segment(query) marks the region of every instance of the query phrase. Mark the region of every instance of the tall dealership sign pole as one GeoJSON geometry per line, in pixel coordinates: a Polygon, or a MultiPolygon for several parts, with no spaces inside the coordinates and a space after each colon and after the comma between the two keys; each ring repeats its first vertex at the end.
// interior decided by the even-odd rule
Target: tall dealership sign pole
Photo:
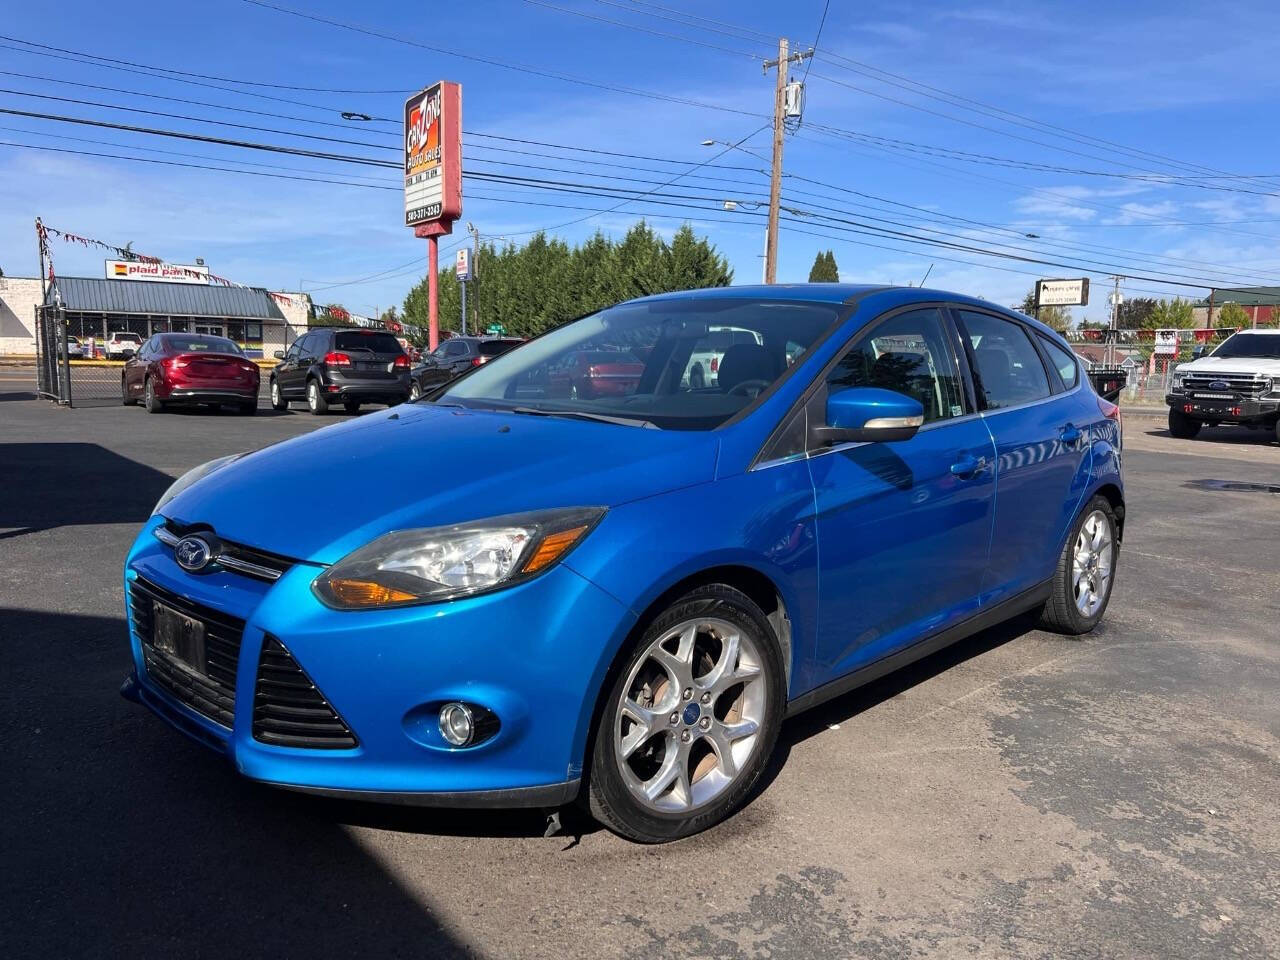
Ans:
{"type": "Polygon", "coordinates": [[[428,240],[429,349],[434,351],[439,341],[438,294],[438,238],[451,233],[453,222],[462,215],[461,126],[461,86],[455,83],[440,82],[410,97],[405,104],[404,118],[405,225],[414,228],[415,236],[428,240]]]}

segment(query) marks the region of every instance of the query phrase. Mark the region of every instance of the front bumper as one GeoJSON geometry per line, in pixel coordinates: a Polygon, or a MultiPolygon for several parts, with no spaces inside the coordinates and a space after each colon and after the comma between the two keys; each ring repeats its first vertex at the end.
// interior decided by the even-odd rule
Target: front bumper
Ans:
{"type": "Polygon", "coordinates": [[[1230,423],[1266,422],[1280,414],[1280,399],[1207,399],[1181,394],[1168,393],[1164,399],[1168,406],[1197,420],[1230,423]]]}
{"type": "Polygon", "coordinates": [[[151,532],[160,520],[154,517],[142,531],[125,566],[126,604],[135,674],[121,691],[201,743],[227,755],[241,774],[264,783],[312,793],[405,803],[457,806],[555,806],[576,795],[592,712],[613,653],[632,626],[634,616],[609,595],[563,565],[515,588],[449,603],[371,612],[338,612],[325,607],[311,593],[310,584],[320,567],[297,563],[272,585],[226,571],[194,576],[181,570],[151,532]],[[189,601],[245,620],[236,664],[233,720],[227,728],[187,705],[148,676],[131,606],[129,582],[138,576],[189,601]],[[253,737],[255,691],[264,639],[268,634],[284,645],[355,734],[359,745],[348,749],[313,749],[265,744],[253,737]],[[501,724],[497,734],[477,746],[457,750],[444,743],[435,725],[438,705],[451,699],[478,703],[496,712],[501,724]]]}

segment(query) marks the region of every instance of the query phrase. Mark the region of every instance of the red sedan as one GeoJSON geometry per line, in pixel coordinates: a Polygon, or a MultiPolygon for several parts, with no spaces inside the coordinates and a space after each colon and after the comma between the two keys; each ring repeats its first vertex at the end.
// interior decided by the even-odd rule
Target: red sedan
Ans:
{"type": "Polygon", "coordinates": [[[235,405],[241,414],[252,415],[257,411],[260,376],[259,367],[245,356],[238,345],[226,338],[201,334],[161,333],[150,337],[124,366],[121,380],[123,404],[129,405],[142,402],[148,412],[157,414],[170,405],[187,404],[235,405]]]}
{"type": "Polygon", "coordinates": [[[578,351],[569,355],[563,363],[549,372],[549,392],[552,396],[587,399],[625,396],[634,392],[645,369],[643,364],[632,353],[617,351],[578,351]]]}

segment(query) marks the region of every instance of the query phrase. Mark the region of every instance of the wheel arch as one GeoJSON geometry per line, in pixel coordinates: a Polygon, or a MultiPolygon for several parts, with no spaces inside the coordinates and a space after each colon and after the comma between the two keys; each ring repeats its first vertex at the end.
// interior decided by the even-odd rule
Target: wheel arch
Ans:
{"type": "Polygon", "coordinates": [[[1116,516],[1117,524],[1117,538],[1123,541],[1123,535],[1125,519],[1125,503],[1123,493],[1117,484],[1107,481],[1095,489],[1089,499],[1093,496],[1103,496],[1110,504],[1116,516]]]}
{"type": "Polygon", "coordinates": [[[583,775],[587,777],[594,738],[607,696],[635,642],[658,616],[679,597],[702,586],[721,584],[737,590],[745,595],[762,610],[777,639],[785,670],[784,683],[789,694],[793,671],[794,646],[792,642],[791,620],[783,593],[773,579],[757,568],[739,563],[727,562],[708,566],[684,575],[659,591],[645,606],[622,638],[597,686],[594,703],[587,719],[581,757],[583,775]]]}

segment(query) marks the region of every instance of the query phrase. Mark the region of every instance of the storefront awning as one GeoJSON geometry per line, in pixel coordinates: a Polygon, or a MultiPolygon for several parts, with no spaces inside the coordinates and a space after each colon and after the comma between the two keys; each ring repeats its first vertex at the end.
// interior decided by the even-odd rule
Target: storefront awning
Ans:
{"type": "Polygon", "coordinates": [[[46,302],[53,303],[56,291],[65,309],[72,312],[183,317],[212,317],[232,319],[284,321],[283,315],[266,289],[215,285],[69,277],[58,277],[49,289],[46,302]]]}

